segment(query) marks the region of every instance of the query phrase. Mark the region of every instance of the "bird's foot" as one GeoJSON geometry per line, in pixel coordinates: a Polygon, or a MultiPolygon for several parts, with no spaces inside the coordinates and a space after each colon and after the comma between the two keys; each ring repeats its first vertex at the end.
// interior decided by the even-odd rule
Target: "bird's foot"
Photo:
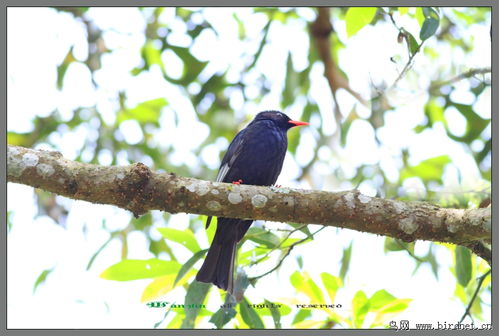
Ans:
{"type": "Polygon", "coordinates": [[[234,181],[233,180],[232,184],[240,185],[243,181],[241,180],[243,179],[238,179],[240,180],[234,181]]]}

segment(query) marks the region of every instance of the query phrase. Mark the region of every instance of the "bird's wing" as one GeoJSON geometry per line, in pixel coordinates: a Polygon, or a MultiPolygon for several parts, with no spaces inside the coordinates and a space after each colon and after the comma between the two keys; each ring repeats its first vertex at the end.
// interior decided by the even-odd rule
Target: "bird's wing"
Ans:
{"type": "MultiPolygon", "coordinates": [[[[216,178],[216,182],[234,182],[232,181],[223,181],[229,171],[231,167],[240,153],[243,147],[243,138],[242,134],[244,133],[246,129],[244,129],[238,133],[230,144],[229,147],[222,160],[217,177],[216,178]]],[[[208,216],[206,223],[206,229],[208,228],[211,222],[211,216],[208,216]]]]}
{"type": "Polygon", "coordinates": [[[218,182],[234,182],[232,181],[223,181],[229,171],[231,167],[241,152],[244,143],[243,136],[244,132],[245,134],[246,129],[244,129],[238,133],[230,144],[228,149],[222,160],[221,164],[216,180],[218,182]]]}
{"type": "Polygon", "coordinates": [[[224,163],[220,168],[216,178],[216,182],[222,182],[224,178],[229,170],[229,165],[228,163],[224,163]]]}

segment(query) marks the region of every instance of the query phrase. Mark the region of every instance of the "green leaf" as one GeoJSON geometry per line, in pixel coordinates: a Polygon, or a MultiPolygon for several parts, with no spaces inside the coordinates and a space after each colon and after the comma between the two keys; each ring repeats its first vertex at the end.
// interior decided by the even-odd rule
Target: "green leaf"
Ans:
{"type": "Polygon", "coordinates": [[[131,219],[131,223],[133,226],[135,230],[143,231],[147,227],[152,225],[152,217],[151,213],[147,213],[137,218],[133,218],[131,219]]]}
{"type": "Polygon", "coordinates": [[[439,20],[439,13],[432,7],[423,7],[422,10],[423,10],[423,14],[425,18],[433,18],[439,20]]]}
{"type": "Polygon", "coordinates": [[[10,145],[29,147],[33,143],[30,143],[29,135],[25,133],[20,133],[8,131],[7,134],[7,143],[10,145]]]}
{"type": "Polygon", "coordinates": [[[435,157],[420,162],[417,166],[411,166],[403,168],[400,174],[400,182],[410,177],[417,177],[422,178],[423,182],[427,183],[431,181],[435,181],[441,183],[442,179],[443,171],[446,165],[451,162],[451,160],[448,155],[443,155],[435,157]]]}
{"type": "MultiPolygon", "coordinates": [[[[407,309],[409,305],[409,303],[413,300],[409,299],[398,299],[387,293],[388,297],[383,298],[384,304],[379,303],[377,308],[375,318],[373,322],[370,327],[371,328],[382,325],[386,325],[386,321],[393,318],[393,316],[407,309]]],[[[369,300],[372,302],[374,297],[377,293],[369,300]]],[[[382,296],[386,296],[383,293],[382,296]]]]}
{"type": "Polygon", "coordinates": [[[225,78],[225,74],[222,75],[215,73],[208,80],[202,84],[201,89],[192,99],[193,104],[197,106],[203,99],[208,93],[217,94],[215,93],[221,92],[227,87],[229,86],[225,78]]]}
{"type": "Polygon", "coordinates": [[[147,260],[141,260],[125,259],[109,267],[101,273],[100,277],[108,280],[127,281],[140,279],[153,278],[164,275],[177,273],[180,269],[180,264],[175,261],[166,261],[154,258],[147,260]]]}
{"type": "Polygon", "coordinates": [[[483,149],[479,152],[475,154],[475,159],[477,163],[481,163],[487,156],[490,153],[492,144],[492,140],[489,138],[485,143],[483,149]]]}
{"type": "Polygon", "coordinates": [[[76,61],[75,56],[74,58],[73,52],[74,46],[71,46],[62,63],[57,68],[57,87],[59,90],[62,89],[64,77],[70,64],[71,64],[76,61]]]}
{"type": "Polygon", "coordinates": [[[268,259],[270,257],[268,256],[260,258],[258,257],[260,256],[268,254],[268,250],[264,248],[258,247],[255,248],[248,251],[238,253],[237,256],[237,265],[240,266],[248,265],[254,261],[257,262],[261,262],[268,259]]]}
{"type": "Polygon", "coordinates": [[[346,25],[347,36],[350,37],[354,35],[364,27],[372,21],[378,9],[374,7],[350,7],[347,12],[345,17],[346,25]]]}
{"type": "Polygon", "coordinates": [[[403,246],[395,239],[390,237],[385,237],[384,247],[384,251],[385,253],[389,251],[399,251],[404,250],[403,246]]]}
{"type": "Polygon", "coordinates": [[[454,295],[455,297],[459,298],[464,305],[467,305],[468,303],[468,299],[466,293],[465,288],[461,286],[455,286],[454,295]]]}
{"type": "Polygon", "coordinates": [[[291,54],[289,51],[286,62],[286,74],[285,79],[284,88],[282,92],[282,98],[281,102],[284,109],[293,103],[296,97],[296,90],[299,85],[299,80],[297,72],[294,69],[291,54]]]}
{"type": "Polygon", "coordinates": [[[350,128],[353,122],[358,119],[358,115],[356,111],[356,107],[355,104],[346,119],[342,123],[340,127],[340,143],[343,148],[346,145],[347,135],[350,128]]]}
{"type": "Polygon", "coordinates": [[[33,294],[34,294],[38,287],[40,285],[46,281],[47,277],[54,269],[55,268],[50,268],[52,269],[47,269],[42,271],[35,282],[33,288],[33,294]]]}
{"type": "Polygon", "coordinates": [[[433,126],[433,124],[437,122],[441,122],[445,125],[447,125],[446,120],[444,114],[444,107],[443,107],[438,103],[436,99],[431,99],[425,106],[425,114],[428,119],[428,126],[433,126]]]}
{"type": "Polygon", "coordinates": [[[336,303],[335,302],[335,298],[337,291],[341,286],[342,284],[342,280],[328,273],[323,272],[322,274],[321,272],[321,277],[322,281],[327,293],[328,293],[331,303],[332,304],[336,303]]]}
{"type": "MultiPolygon", "coordinates": [[[[61,124],[60,118],[58,117],[56,110],[47,117],[36,117],[32,120],[32,124],[34,124],[34,130],[26,133],[8,132],[8,143],[13,145],[17,145],[27,147],[32,147],[35,143],[39,143],[44,141],[52,134],[57,131],[61,124]]],[[[78,119],[78,114],[75,110],[75,115],[72,120],[74,119],[78,119]]],[[[66,125],[72,121],[70,120],[66,125]]],[[[48,140],[47,143],[51,143],[48,140]]]]}
{"type": "Polygon", "coordinates": [[[164,65],[161,59],[161,51],[155,47],[153,42],[149,39],[144,45],[141,50],[142,58],[145,62],[145,66],[147,70],[148,69],[153,65],[158,65],[164,73],[164,65]]]}
{"type": "Polygon", "coordinates": [[[456,141],[463,142],[469,144],[479,137],[484,130],[490,123],[490,119],[485,119],[481,117],[473,110],[473,106],[469,105],[452,102],[448,102],[446,106],[453,106],[465,117],[467,122],[465,135],[461,136],[456,136],[451,133],[447,127],[447,133],[450,138],[456,141]]]}
{"type": "Polygon", "coordinates": [[[241,21],[236,13],[233,13],[232,16],[235,20],[237,22],[238,28],[238,36],[240,40],[243,40],[245,38],[246,34],[246,30],[243,21],[241,21]]]}
{"type": "Polygon", "coordinates": [[[70,13],[74,16],[76,17],[80,17],[83,16],[84,13],[88,11],[90,7],[54,7],[54,9],[61,12],[65,12],[70,13]]]}
{"type": "Polygon", "coordinates": [[[10,233],[12,229],[13,225],[12,216],[12,211],[7,211],[7,224],[8,232],[10,233]]]}
{"type": "MultiPolygon", "coordinates": [[[[297,242],[303,240],[299,238],[288,238],[284,240],[283,240],[280,246],[280,248],[284,248],[289,247],[297,242]]],[[[312,235],[311,237],[313,237],[312,235]]]]}
{"type": "Polygon", "coordinates": [[[456,275],[458,282],[461,286],[466,287],[471,279],[472,269],[472,265],[471,254],[468,248],[461,246],[457,246],[455,250],[456,275]]]}
{"type": "Polygon", "coordinates": [[[296,129],[291,132],[288,132],[288,149],[294,156],[296,153],[296,152],[300,139],[300,131],[297,129],[296,129]]]}
{"type": "Polygon", "coordinates": [[[292,18],[296,18],[298,17],[295,11],[293,10],[287,11],[287,12],[281,9],[279,9],[273,8],[272,11],[269,11],[270,16],[273,20],[278,21],[283,24],[287,23],[288,20],[292,18]]]}
{"type": "Polygon", "coordinates": [[[440,266],[441,265],[437,262],[436,257],[431,246],[426,256],[424,256],[424,260],[430,264],[432,272],[437,280],[438,280],[438,270],[440,266]]]}
{"type": "Polygon", "coordinates": [[[359,290],[355,295],[352,301],[353,319],[355,328],[361,328],[365,318],[369,310],[370,304],[369,300],[366,295],[363,291],[359,290]]]}
{"type": "Polygon", "coordinates": [[[407,31],[404,32],[407,37],[407,44],[409,52],[409,53],[411,56],[415,54],[418,51],[419,45],[417,41],[412,34],[407,31]]]}
{"type": "Polygon", "coordinates": [[[237,305],[235,297],[227,294],[225,297],[224,304],[220,306],[220,309],[210,318],[209,322],[214,323],[217,328],[221,328],[237,315],[237,311],[235,309],[236,305],[237,305]]]}
{"type": "Polygon", "coordinates": [[[408,308],[409,304],[412,300],[413,299],[393,299],[393,300],[389,302],[385,305],[379,309],[379,313],[387,314],[388,313],[392,313],[390,314],[397,313],[403,311],[408,308]]]}
{"type": "Polygon", "coordinates": [[[378,291],[371,297],[369,301],[370,305],[370,311],[376,312],[375,318],[370,328],[381,325],[386,325],[386,320],[392,318],[396,314],[408,308],[409,303],[413,300],[409,299],[398,299],[383,289],[378,291]]]}
{"type": "Polygon", "coordinates": [[[265,299],[264,301],[266,305],[267,305],[273,319],[274,323],[276,329],[280,329],[282,328],[281,321],[280,322],[281,316],[280,309],[276,307],[276,305],[269,301],[265,299]]]}
{"type": "Polygon", "coordinates": [[[183,231],[175,229],[169,228],[158,228],[158,230],[162,235],[166,239],[178,243],[182,245],[194,253],[198,252],[201,249],[193,233],[189,228],[183,231]]]}
{"type": "Polygon", "coordinates": [[[481,300],[475,300],[472,305],[470,311],[471,315],[476,317],[481,320],[483,320],[484,319],[482,315],[482,305],[481,300]]]}
{"type": "Polygon", "coordinates": [[[488,86],[485,82],[480,82],[475,86],[471,87],[470,90],[476,97],[480,96],[482,93],[488,86]]]}
{"type": "Polygon", "coordinates": [[[385,237],[384,250],[385,253],[389,251],[395,251],[393,252],[402,251],[408,251],[412,253],[414,252],[414,243],[410,243],[394,238],[389,237],[385,237]]]}
{"type": "Polygon", "coordinates": [[[434,35],[438,28],[439,24],[439,20],[436,19],[431,17],[432,18],[426,18],[421,29],[420,34],[420,39],[423,41],[434,35]]]}
{"type": "Polygon", "coordinates": [[[416,10],[415,16],[418,23],[420,27],[422,26],[424,21],[425,21],[425,17],[423,11],[421,7],[417,7],[416,10]]]}
{"type": "Polygon", "coordinates": [[[241,316],[243,320],[250,328],[255,329],[264,329],[265,327],[263,321],[253,307],[252,307],[250,302],[244,297],[242,302],[239,304],[240,312],[241,316]]]}
{"type": "Polygon", "coordinates": [[[168,103],[165,98],[159,98],[146,101],[141,103],[134,107],[135,108],[121,110],[118,114],[117,118],[117,122],[120,123],[125,120],[135,120],[141,124],[145,124],[149,123],[154,125],[159,126],[159,122],[158,122],[162,109],[169,104],[168,103]]]}
{"type": "Polygon", "coordinates": [[[305,272],[301,273],[296,271],[290,276],[290,281],[297,291],[301,292],[308,296],[311,300],[311,302],[320,303],[324,301],[321,290],[308,274],[305,272]]]}
{"type": "Polygon", "coordinates": [[[265,245],[269,248],[273,248],[277,247],[280,242],[278,236],[272,233],[271,232],[258,227],[253,227],[248,230],[248,232],[245,236],[246,238],[259,244],[265,245]]]}
{"type": "Polygon", "coordinates": [[[310,309],[300,309],[296,315],[295,316],[292,322],[292,325],[294,325],[303,321],[306,319],[308,319],[312,314],[312,310],[310,309]]]}
{"type": "Polygon", "coordinates": [[[159,240],[150,240],[149,247],[149,251],[155,255],[156,256],[157,256],[162,252],[164,252],[168,254],[171,258],[171,260],[176,260],[174,257],[173,251],[171,249],[166,243],[164,239],[160,238],[159,240]]]}
{"type": "Polygon", "coordinates": [[[343,254],[341,262],[340,277],[343,281],[345,277],[345,276],[348,271],[351,257],[352,247],[353,242],[351,242],[348,247],[343,250],[343,254]]]}
{"type": "Polygon", "coordinates": [[[168,293],[175,288],[176,285],[181,286],[188,281],[188,279],[196,274],[195,270],[190,270],[187,274],[181,278],[177,284],[174,283],[174,279],[178,276],[175,274],[170,274],[154,278],[144,289],[141,298],[141,302],[145,302],[152,301],[168,293]]]}
{"type": "Polygon", "coordinates": [[[173,286],[175,286],[180,279],[182,279],[185,274],[191,269],[193,265],[207,253],[208,249],[204,249],[197,252],[183,265],[182,266],[178,273],[176,278],[175,279],[173,286]]]}
{"type": "Polygon", "coordinates": [[[311,239],[313,239],[313,236],[310,231],[307,225],[303,225],[302,223],[296,223],[288,222],[288,225],[292,226],[295,229],[299,229],[299,231],[303,232],[305,235],[311,239]]]}
{"type": "Polygon", "coordinates": [[[185,299],[185,318],[182,322],[181,328],[192,329],[195,325],[195,320],[199,314],[200,308],[199,306],[201,306],[205,300],[208,293],[212,285],[208,283],[204,283],[196,281],[193,281],[190,285],[187,291],[185,299]]]}
{"type": "Polygon", "coordinates": [[[375,293],[374,293],[370,299],[370,310],[375,311],[379,310],[380,309],[392,301],[396,299],[396,297],[395,297],[386,291],[387,290],[381,289],[383,290],[379,290],[375,293]]]}
{"type": "Polygon", "coordinates": [[[303,257],[301,255],[297,255],[296,258],[296,260],[298,264],[299,269],[302,270],[303,268],[303,257]]]}
{"type": "Polygon", "coordinates": [[[399,10],[400,15],[404,15],[408,13],[409,7],[398,7],[398,12],[399,10]]]}
{"type": "Polygon", "coordinates": [[[434,35],[439,25],[440,19],[439,15],[433,8],[429,7],[423,7],[422,11],[425,19],[421,27],[420,35],[420,39],[423,41],[434,35]]]}
{"type": "Polygon", "coordinates": [[[310,278],[307,280],[307,284],[310,289],[310,293],[314,294],[308,296],[310,297],[312,302],[322,302],[324,301],[323,297],[322,292],[315,282],[310,278]]]}
{"type": "Polygon", "coordinates": [[[201,62],[190,53],[190,48],[185,47],[181,47],[173,45],[168,45],[167,48],[172,50],[183,62],[183,75],[181,79],[177,80],[170,80],[178,84],[185,85],[189,84],[195,80],[208,63],[207,61],[201,62]]]}
{"type": "Polygon", "coordinates": [[[260,316],[272,316],[272,314],[269,307],[265,307],[265,305],[275,305],[271,308],[273,309],[277,309],[278,310],[280,315],[282,316],[289,315],[292,311],[292,309],[287,305],[277,302],[273,302],[273,303],[266,300],[262,303],[258,304],[257,305],[259,311],[258,312],[260,316]]]}
{"type": "Polygon", "coordinates": [[[302,116],[301,116],[300,120],[309,122],[313,114],[315,115],[319,114],[317,115],[322,119],[321,115],[316,111],[319,111],[319,107],[312,101],[308,101],[306,105],[303,110],[302,116]]]}
{"type": "Polygon", "coordinates": [[[456,17],[457,18],[463,21],[466,25],[470,25],[474,23],[476,19],[472,16],[474,15],[469,15],[469,12],[467,11],[462,11],[463,8],[459,9],[452,9],[453,13],[456,17]]]}
{"type": "Polygon", "coordinates": [[[210,322],[214,324],[219,329],[221,328],[237,315],[237,311],[231,306],[229,307],[223,307],[218,310],[215,314],[213,314],[209,321],[210,322]]]}
{"type": "Polygon", "coordinates": [[[328,321],[320,320],[316,320],[308,319],[310,320],[303,321],[295,324],[294,327],[297,329],[320,329],[325,328],[325,326],[330,322],[328,321]]]}

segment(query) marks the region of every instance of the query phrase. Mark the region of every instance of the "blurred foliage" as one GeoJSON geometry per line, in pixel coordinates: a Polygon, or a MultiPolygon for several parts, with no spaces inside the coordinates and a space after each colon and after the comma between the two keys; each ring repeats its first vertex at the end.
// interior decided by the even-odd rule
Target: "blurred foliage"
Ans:
{"type": "MultiPolygon", "coordinates": [[[[448,138],[459,145],[471,157],[483,180],[483,185],[467,192],[445,192],[444,176],[449,167],[459,168],[450,155],[442,155],[414,161],[410,149],[403,148],[394,157],[399,168],[397,178],[390,177],[380,162],[347,167],[338,153],[348,147],[353,126],[367,123],[373,131],[378,146],[384,145],[378,136],[389,113],[400,113],[387,94],[391,83],[384,83],[372,88],[371,107],[369,115],[360,112],[356,103],[333,133],[322,127],[326,118],[334,118],[332,111],[325,111],[310,93],[314,67],[322,67],[312,34],[308,34],[307,65],[299,69],[290,49],[284,63],[272,65],[282,68],[285,75],[282,83],[275,83],[258,65],[274,61],[269,58],[272,30],[297,25],[306,29],[314,18],[299,9],[263,8],[252,8],[252,15],[266,18],[257,40],[248,36],[248,20],[237,14],[223,19],[235,21],[240,43],[252,43],[253,47],[238,50],[243,66],[230,65],[214,70],[195,48],[199,41],[207,36],[220,37],[220,32],[204,14],[204,9],[176,8],[173,16],[166,16],[171,8],[137,8],[145,22],[139,64],[130,70],[130,76],[137,79],[144,74],[159,73],[167,87],[175,87],[190,101],[198,122],[209,127],[209,133],[191,153],[195,164],[171,161],[176,151],[176,143],[163,143],[161,135],[174,131],[187,112],[172,109],[170,93],[140,102],[129,99],[130,91],[112,92],[114,118],[106,118],[96,105],[75,108],[69,120],[56,109],[47,116],[35,116],[32,121],[32,130],[24,133],[10,130],[7,135],[8,143],[28,147],[46,146],[59,149],[57,139],[82,129],[93,130],[94,134],[85,138],[73,159],[98,164],[124,164],[141,161],[157,169],[212,180],[217,170],[202,159],[205,149],[218,142],[215,152],[219,158],[242,124],[252,118],[243,114],[243,108],[260,103],[263,97],[277,88],[280,92],[280,109],[295,113],[294,117],[313,122],[311,160],[303,164],[297,179],[309,182],[312,188],[353,188],[367,183],[382,198],[423,199],[447,206],[467,208],[476,207],[490,196],[491,164],[491,117],[478,112],[475,103],[490,93],[490,76],[475,76],[449,82],[465,65],[449,59],[449,68],[439,72],[418,74],[431,79],[430,85],[419,99],[425,99],[424,120],[413,128],[418,134],[443,127],[448,138]],[[467,105],[456,100],[456,85],[465,82],[474,101],[467,105]],[[142,136],[139,142],[129,142],[124,132],[126,123],[138,127],[142,136]],[[465,124],[464,132],[455,132],[449,114],[451,110],[462,116],[465,124]],[[407,181],[417,181],[423,190],[417,196],[405,190],[404,186],[407,181]],[[169,120],[174,124],[162,124],[161,120],[169,120]],[[175,57],[180,63],[170,63],[175,57]],[[330,154],[320,156],[321,150],[330,154]]],[[[306,272],[297,271],[288,279],[298,295],[303,295],[308,302],[292,297],[279,303],[266,300],[260,305],[273,308],[258,309],[246,296],[237,304],[229,295],[224,298],[228,307],[212,312],[204,308],[187,309],[170,308],[157,326],[172,328],[194,328],[201,319],[207,319],[217,327],[256,328],[368,328],[384,326],[390,318],[406,309],[412,300],[396,298],[383,288],[370,296],[359,289],[351,299],[351,314],[331,308],[294,308],[296,304],[335,304],[336,294],[344,289],[355,245],[351,243],[344,250],[336,275],[323,272],[320,280],[311,278],[306,272]],[[281,318],[292,314],[290,325],[281,318]]],[[[151,279],[142,296],[143,303],[157,300],[176,288],[185,289],[185,304],[204,304],[209,296],[219,293],[214,287],[194,281],[196,263],[207,252],[198,244],[199,232],[204,231],[204,217],[191,215],[188,228],[181,230],[169,227],[170,214],[163,214],[160,218],[147,214],[137,219],[131,218],[128,227],[115,231],[108,230],[105,221],[101,224],[109,233],[109,238],[89,260],[87,270],[110,242],[116,239],[122,243],[122,259],[100,274],[105,279],[120,281],[151,279]],[[127,236],[136,230],[146,235],[153,258],[146,260],[128,260],[127,236]],[[177,253],[180,245],[184,246],[182,253],[177,253]]],[[[416,81],[409,68],[418,60],[413,57],[434,59],[439,57],[438,48],[444,46],[465,54],[474,51],[474,40],[460,35],[471,26],[490,22],[490,8],[378,8],[331,8],[334,27],[331,36],[331,53],[341,73],[347,78],[353,75],[341,69],[341,50],[348,47],[348,42],[366,27],[386,23],[392,26],[395,38],[404,45],[405,51],[393,57],[406,65],[407,71],[400,76],[400,81],[416,81]],[[416,21],[419,31],[398,25],[396,18],[403,17],[416,21]],[[341,25],[347,36],[337,33],[341,25]]],[[[441,248],[455,254],[455,264],[450,269],[456,277],[456,297],[466,306],[472,297],[477,275],[487,271],[486,264],[466,249],[445,244],[431,245],[426,255],[415,255],[413,244],[385,237],[385,252],[407,254],[415,263],[414,273],[424,264],[428,264],[436,278],[442,266],[437,263],[435,251],[441,248]]],[[[105,65],[104,58],[120,50],[109,47],[111,35],[94,22],[89,8],[57,7],[53,10],[71,16],[85,28],[88,53],[84,61],[75,57],[74,45],[70,45],[56,70],[56,88],[63,91],[69,68],[78,62],[88,68],[96,92],[103,92],[96,77],[105,65]]],[[[254,225],[239,245],[252,248],[241,249],[238,255],[238,264],[275,263],[273,256],[286,257],[295,245],[309,243],[314,235],[308,228],[291,223],[289,230],[273,231],[254,225]]],[[[37,192],[40,215],[48,215],[58,222],[70,211],[69,206],[42,192],[37,192]]],[[[488,276],[471,310],[472,317],[481,318],[483,301],[479,295],[491,290],[488,276]]],[[[298,156],[302,132],[289,133],[289,153],[294,160],[298,156]]],[[[50,275],[52,269],[43,271],[35,284],[33,291],[50,275]]],[[[206,231],[206,240],[212,241],[215,224],[206,231]]],[[[299,268],[307,268],[298,255],[299,268]]],[[[9,231],[13,224],[9,215],[9,231]]],[[[259,279],[248,280],[254,285],[259,279]]]]}
{"type": "Polygon", "coordinates": [[[36,280],[33,287],[33,293],[35,293],[39,285],[40,285],[45,282],[48,276],[53,272],[54,268],[50,268],[42,271],[36,280]]]}

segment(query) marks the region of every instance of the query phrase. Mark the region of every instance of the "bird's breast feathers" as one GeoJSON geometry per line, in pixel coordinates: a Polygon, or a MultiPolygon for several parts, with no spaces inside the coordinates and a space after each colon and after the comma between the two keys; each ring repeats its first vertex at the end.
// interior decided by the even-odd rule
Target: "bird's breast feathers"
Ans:
{"type": "Polygon", "coordinates": [[[270,185],[274,184],[281,170],[287,147],[287,141],[286,132],[264,124],[257,127],[249,127],[244,130],[244,136],[238,136],[234,139],[235,143],[230,146],[220,168],[216,181],[231,182],[237,181],[241,179],[243,184],[264,185],[270,185]]]}

